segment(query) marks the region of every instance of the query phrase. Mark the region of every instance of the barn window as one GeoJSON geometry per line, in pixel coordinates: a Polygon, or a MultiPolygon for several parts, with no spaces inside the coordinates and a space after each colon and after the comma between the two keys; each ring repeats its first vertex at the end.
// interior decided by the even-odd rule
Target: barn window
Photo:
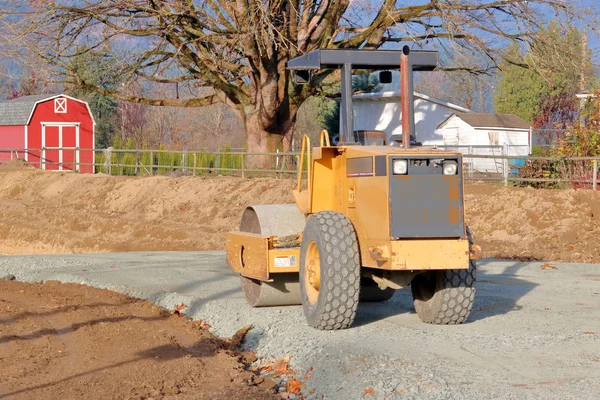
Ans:
{"type": "Polygon", "coordinates": [[[488,133],[489,137],[489,141],[490,145],[494,146],[498,146],[499,144],[499,132],[490,132],[488,133]]]}
{"type": "Polygon", "coordinates": [[[54,112],[57,113],[67,113],[67,99],[65,98],[58,98],[54,100],[54,112]]]}

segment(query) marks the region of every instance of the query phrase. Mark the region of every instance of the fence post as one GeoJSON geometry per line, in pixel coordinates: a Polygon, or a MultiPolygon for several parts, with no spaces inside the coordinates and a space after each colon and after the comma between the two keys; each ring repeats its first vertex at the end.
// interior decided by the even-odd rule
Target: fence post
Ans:
{"type": "Polygon", "coordinates": [[[220,165],[221,161],[220,156],[220,148],[218,148],[216,153],[215,160],[215,171],[218,176],[220,173],[220,165]]]}
{"type": "Polygon", "coordinates": [[[74,173],[76,170],[76,153],[77,155],[76,150],[78,149],[74,148],[73,151],[73,165],[72,169],[74,173]]]}
{"type": "MultiPolygon", "coordinates": [[[[276,154],[277,152],[276,159],[276,164],[275,168],[277,172],[279,169],[279,149],[276,149],[276,154]]],[[[280,173],[276,172],[276,179],[279,179],[279,174],[280,173]]]]}
{"type": "Polygon", "coordinates": [[[241,170],[242,178],[245,178],[244,163],[244,153],[241,153],[241,170]]]}
{"type": "Polygon", "coordinates": [[[504,185],[505,187],[508,186],[508,173],[509,169],[508,160],[506,157],[504,160],[504,185]]]}
{"type": "Polygon", "coordinates": [[[154,173],[154,154],[151,150],[150,152],[150,173],[153,177],[154,173]]]}
{"type": "Polygon", "coordinates": [[[597,159],[594,159],[593,162],[593,190],[596,191],[597,189],[597,180],[598,170],[597,159]]]}
{"type": "Polygon", "coordinates": [[[193,165],[193,176],[196,176],[197,160],[197,153],[194,152],[193,165]]]}

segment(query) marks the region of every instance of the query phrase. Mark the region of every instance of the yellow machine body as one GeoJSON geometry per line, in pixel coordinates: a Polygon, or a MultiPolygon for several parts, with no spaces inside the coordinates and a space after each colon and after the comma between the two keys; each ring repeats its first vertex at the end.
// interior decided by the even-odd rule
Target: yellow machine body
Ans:
{"type": "MultiPolygon", "coordinates": [[[[346,215],[355,227],[359,246],[362,266],[389,271],[414,271],[456,269],[468,269],[470,260],[481,258],[481,250],[478,246],[469,244],[465,228],[461,154],[433,149],[417,148],[406,149],[389,146],[327,146],[315,147],[309,156],[310,141],[303,145],[302,159],[307,158],[308,171],[307,180],[299,172],[297,189],[293,192],[300,212],[306,216],[322,211],[335,211],[346,215]],[[433,176],[394,175],[391,167],[393,159],[398,157],[410,160],[417,160],[425,166],[430,160],[457,159],[460,165],[457,174],[433,176]],[[446,219],[455,233],[451,237],[441,234],[436,238],[435,226],[431,226],[426,238],[410,234],[412,229],[403,225],[399,228],[409,229],[409,237],[394,237],[392,224],[396,213],[411,202],[416,215],[403,215],[404,219],[411,219],[415,230],[426,228],[434,213],[438,221],[446,219]],[[427,190],[426,196],[432,204],[430,208],[420,205],[422,193],[403,193],[393,189],[399,184],[418,190],[427,190]]],[[[280,273],[299,272],[301,231],[296,234],[296,245],[282,247],[280,238],[232,231],[227,237],[226,245],[228,263],[233,270],[243,276],[269,282],[271,274],[280,273]]]]}

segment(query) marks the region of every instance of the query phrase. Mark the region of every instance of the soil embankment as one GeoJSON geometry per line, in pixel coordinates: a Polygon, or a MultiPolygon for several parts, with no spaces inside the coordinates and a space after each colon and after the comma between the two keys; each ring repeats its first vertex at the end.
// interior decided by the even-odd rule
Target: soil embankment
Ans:
{"type": "MultiPolygon", "coordinates": [[[[291,179],[247,179],[226,177],[118,177],[45,172],[17,163],[0,165],[0,254],[78,253],[162,250],[223,250],[225,233],[237,227],[242,209],[249,204],[292,203],[292,191],[295,181],[291,179]]],[[[468,184],[465,195],[467,219],[476,241],[483,247],[485,255],[510,258],[581,262],[600,262],[598,239],[600,232],[600,193],[580,190],[540,190],[525,188],[507,188],[484,184],[468,184]]]]}

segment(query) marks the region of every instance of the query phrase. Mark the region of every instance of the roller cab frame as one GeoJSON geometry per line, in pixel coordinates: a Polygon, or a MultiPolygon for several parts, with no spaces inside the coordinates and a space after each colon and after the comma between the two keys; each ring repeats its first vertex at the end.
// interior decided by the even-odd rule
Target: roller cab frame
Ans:
{"type": "Polygon", "coordinates": [[[302,81],[308,79],[307,70],[323,68],[342,68],[341,127],[339,146],[331,146],[327,131],[321,132],[320,145],[313,147],[307,135],[303,139],[295,196],[296,205],[252,206],[245,209],[239,232],[229,232],[226,239],[227,261],[230,267],[242,277],[242,287],[246,298],[252,306],[302,304],[308,324],[320,329],[342,329],[352,325],[358,301],[383,301],[390,298],[394,291],[410,284],[417,312],[424,322],[446,324],[462,323],[468,317],[473,301],[475,277],[475,260],[481,258],[481,248],[473,244],[465,221],[462,158],[460,153],[409,146],[414,132],[412,70],[430,71],[437,66],[437,52],[412,52],[406,47],[401,51],[319,50],[291,60],[287,68],[301,72],[302,81]],[[384,132],[353,131],[351,69],[391,69],[400,66],[402,81],[403,129],[402,142],[388,144],[384,132]]]}

